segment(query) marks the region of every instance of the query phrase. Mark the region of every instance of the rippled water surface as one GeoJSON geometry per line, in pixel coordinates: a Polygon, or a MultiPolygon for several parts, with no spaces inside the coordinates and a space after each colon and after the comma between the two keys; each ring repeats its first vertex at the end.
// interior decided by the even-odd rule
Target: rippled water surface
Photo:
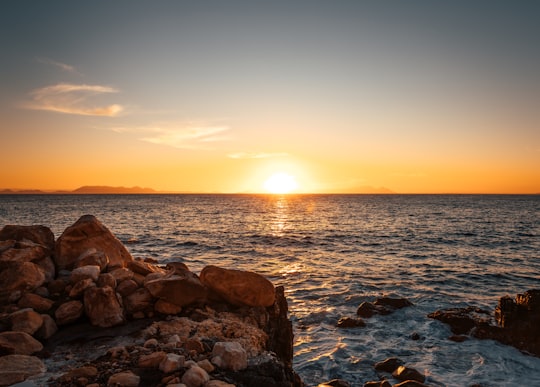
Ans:
{"type": "Polygon", "coordinates": [[[438,309],[474,305],[492,310],[500,297],[540,287],[540,196],[394,195],[302,195],[294,196],[234,195],[96,195],[6,196],[0,196],[0,224],[42,224],[51,228],[57,237],[83,214],[94,214],[121,240],[135,257],[152,257],[161,261],[182,260],[196,273],[208,264],[256,271],[267,276],[277,285],[285,285],[295,332],[295,368],[309,386],[333,378],[342,378],[357,386],[379,377],[372,367],[373,363],[395,355],[428,376],[426,383],[436,386],[465,386],[478,383],[484,386],[540,385],[540,360],[493,341],[469,340],[459,344],[446,339],[451,333],[446,326],[425,316],[438,309]],[[354,317],[359,304],[382,295],[404,296],[415,304],[390,315],[370,318],[365,328],[339,329],[334,326],[341,316],[354,317]],[[420,335],[419,341],[409,338],[414,331],[420,335]]]}

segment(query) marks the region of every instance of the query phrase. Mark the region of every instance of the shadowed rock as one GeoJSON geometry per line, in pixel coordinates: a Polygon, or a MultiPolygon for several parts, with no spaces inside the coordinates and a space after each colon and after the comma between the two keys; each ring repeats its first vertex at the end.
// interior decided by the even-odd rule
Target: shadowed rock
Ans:
{"type": "Polygon", "coordinates": [[[29,377],[47,371],[42,361],[36,357],[24,355],[9,355],[7,356],[0,357],[0,386],[7,386],[24,381],[29,377]]]}

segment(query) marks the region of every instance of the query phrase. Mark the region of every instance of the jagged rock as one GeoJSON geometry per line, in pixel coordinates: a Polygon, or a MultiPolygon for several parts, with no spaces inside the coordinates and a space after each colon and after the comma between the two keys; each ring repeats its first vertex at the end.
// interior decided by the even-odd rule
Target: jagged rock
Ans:
{"type": "MultiPolygon", "coordinates": [[[[197,276],[190,272],[184,272],[183,275],[169,274],[150,281],[145,281],[144,285],[147,290],[155,297],[178,306],[186,306],[196,302],[206,300],[207,296],[207,291],[197,276]]],[[[147,277],[154,275],[150,274],[147,277]]]]}
{"type": "Polygon", "coordinates": [[[281,361],[288,367],[292,368],[293,352],[293,341],[294,337],[293,333],[292,324],[288,317],[288,304],[285,295],[285,290],[283,286],[279,286],[275,288],[275,301],[273,305],[267,309],[269,317],[268,321],[265,325],[265,331],[268,335],[268,350],[274,352],[281,361]]]}
{"type": "Polygon", "coordinates": [[[195,365],[190,368],[186,371],[182,377],[182,382],[188,387],[200,387],[210,380],[208,373],[202,368],[195,365]]]}
{"type": "Polygon", "coordinates": [[[7,386],[24,381],[29,377],[45,372],[46,368],[42,361],[34,356],[20,355],[14,354],[16,355],[9,355],[0,357],[0,386],[7,386]]]}
{"type": "Polygon", "coordinates": [[[237,342],[216,342],[212,351],[212,357],[211,362],[215,365],[221,368],[237,371],[247,368],[247,354],[244,348],[237,342]]]}
{"type": "Polygon", "coordinates": [[[100,271],[104,271],[107,267],[109,263],[109,259],[107,255],[102,251],[100,251],[95,248],[90,248],[81,253],[81,255],[76,259],[75,268],[89,265],[94,266],[100,266],[100,271]]]}
{"type": "Polygon", "coordinates": [[[23,332],[33,335],[41,326],[43,323],[43,319],[41,315],[30,308],[25,308],[11,314],[10,318],[12,326],[12,331],[23,332]]]}
{"type": "Polygon", "coordinates": [[[361,327],[365,327],[365,323],[362,319],[358,318],[343,317],[341,318],[340,318],[337,324],[337,327],[342,328],[350,328],[361,327]]]}
{"type": "Polygon", "coordinates": [[[267,307],[273,305],[275,298],[275,289],[272,283],[261,275],[253,272],[221,268],[211,265],[205,267],[200,274],[201,282],[228,302],[234,305],[261,306],[267,307]]]}
{"type": "Polygon", "coordinates": [[[393,371],[392,376],[397,379],[401,381],[406,381],[413,380],[418,381],[422,383],[425,381],[425,376],[416,370],[415,369],[403,366],[399,366],[398,368],[393,371]]]}
{"type": "Polygon", "coordinates": [[[109,259],[109,269],[112,267],[125,267],[129,261],[133,260],[131,255],[124,246],[101,222],[91,215],[84,215],[75,223],[66,229],[56,242],[55,247],[55,254],[56,264],[58,269],[72,269],[78,257],[87,250],[91,248],[101,251],[107,255],[109,259]]]}
{"type": "Polygon", "coordinates": [[[379,362],[374,365],[374,369],[378,371],[382,371],[386,372],[391,373],[395,370],[400,366],[404,365],[403,361],[397,358],[393,357],[389,358],[388,358],[383,361],[379,362]]]}
{"type": "Polygon", "coordinates": [[[136,375],[130,371],[125,371],[123,372],[117,373],[113,375],[109,378],[107,383],[107,387],[138,387],[140,382],[140,377],[136,375]]]}
{"type": "Polygon", "coordinates": [[[39,312],[45,312],[51,309],[54,302],[51,300],[33,293],[24,293],[18,303],[19,308],[31,308],[39,312]]]}
{"type": "Polygon", "coordinates": [[[25,355],[30,355],[40,351],[44,348],[42,344],[27,333],[23,332],[6,331],[0,333],[0,353],[8,354],[25,355]]]}
{"type": "Polygon", "coordinates": [[[361,303],[357,310],[357,315],[361,317],[367,318],[371,317],[376,314],[385,315],[392,314],[395,310],[414,305],[411,302],[404,298],[398,298],[382,297],[376,299],[373,303],[369,302],[365,302],[361,303]]]}
{"type": "Polygon", "coordinates": [[[84,307],[86,314],[90,320],[91,324],[100,327],[110,327],[124,323],[125,321],[122,307],[117,299],[115,291],[107,285],[106,287],[100,288],[95,287],[87,289],[84,294],[84,307]]]}
{"type": "Polygon", "coordinates": [[[0,269],[3,269],[16,262],[32,262],[41,260],[50,254],[49,250],[43,246],[29,241],[23,242],[19,242],[13,241],[8,248],[0,252],[0,269]]]}
{"type": "Polygon", "coordinates": [[[56,324],[60,326],[69,324],[74,322],[78,320],[82,316],[84,308],[83,304],[77,300],[73,300],[64,303],[59,306],[55,312],[55,316],[56,324]]]}

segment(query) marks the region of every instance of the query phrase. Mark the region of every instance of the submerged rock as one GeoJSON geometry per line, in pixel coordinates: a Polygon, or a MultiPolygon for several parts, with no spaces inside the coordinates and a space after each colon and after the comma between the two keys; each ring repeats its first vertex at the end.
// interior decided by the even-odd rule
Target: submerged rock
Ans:
{"type": "Polygon", "coordinates": [[[399,298],[381,297],[372,302],[365,302],[361,303],[357,310],[357,315],[361,317],[368,318],[377,314],[384,315],[392,314],[395,310],[414,305],[410,301],[404,298],[399,298]]]}

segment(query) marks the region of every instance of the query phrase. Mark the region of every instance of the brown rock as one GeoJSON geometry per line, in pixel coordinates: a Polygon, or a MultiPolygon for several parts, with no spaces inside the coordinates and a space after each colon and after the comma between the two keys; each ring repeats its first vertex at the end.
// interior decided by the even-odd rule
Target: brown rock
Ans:
{"type": "Polygon", "coordinates": [[[50,294],[53,295],[57,296],[64,292],[65,289],[68,282],[66,279],[55,279],[49,283],[47,288],[50,294]]]}
{"type": "Polygon", "coordinates": [[[162,361],[164,360],[167,355],[165,352],[161,351],[157,352],[153,352],[147,355],[142,355],[139,359],[138,366],[141,368],[150,368],[157,369],[162,361]]]}
{"type": "Polygon", "coordinates": [[[116,289],[117,285],[117,282],[115,278],[112,274],[108,273],[102,273],[98,278],[97,282],[97,286],[100,287],[104,287],[108,286],[112,288],[112,289],[116,289]]]}
{"type": "Polygon", "coordinates": [[[49,228],[41,225],[26,226],[10,225],[5,225],[0,232],[0,241],[11,240],[21,241],[28,240],[40,245],[48,249],[52,252],[55,244],[54,235],[49,228]]]}
{"type": "Polygon", "coordinates": [[[51,316],[47,314],[42,314],[43,323],[42,324],[38,331],[36,332],[35,336],[41,339],[48,339],[54,335],[58,330],[57,324],[51,316]]]}
{"type": "Polygon", "coordinates": [[[131,294],[136,291],[138,287],[137,283],[133,280],[129,279],[130,280],[126,280],[119,282],[116,288],[116,292],[120,294],[121,296],[125,297],[131,294]]]}
{"type": "Polygon", "coordinates": [[[366,325],[365,323],[362,319],[358,318],[343,317],[341,318],[340,318],[337,324],[337,327],[344,328],[348,328],[363,327],[366,325]]]}
{"type": "Polygon", "coordinates": [[[23,332],[33,335],[41,326],[43,323],[43,319],[41,315],[30,308],[26,308],[10,314],[10,318],[12,326],[12,331],[23,332]]]}
{"type": "Polygon", "coordinates": [[[114,267],[122,267],[126,266],[128,262],[133,260],[131,255],[120,241],[100,222],[93,215],[84,215],[74,224],[66,229],[56,242],[55,251],[56,264],[59,269],[72,269],[78,257],[87,250],[91,248],[101,251],[107,255],[109,259],[109,268],[114,267]]]}
{"type": "Polygon", "coordinates": [[[59,306],[55,312],[55,318],[57,325],[66,325],[74,322],[78,320],[82,316],[84,308],[82,303],[77,300],[73,300],[64,303],[59,306]]]}
{"type": "Polygon", "coordinates": [[[118,268],[108,272],[116,279],[117,283],[123,281],[132,279],[135,273],[127,268],[118,268]]]}
{"type": "Polygon", "coordinates": [[[202,271],[200,275],[201,282],[228,302],[234,305],[243,306],[241,305],[252,306],[269,306],[273,305],[275,298],[275,289],[272,283],[262,276],[254,272],[226,269],[221,268],[214,266],[206,266],[202,271]]]}
{"type": "Polygon", "coordinates": [[[87,289],[91,287],[95,287],[96,285],[92,279],[93,278],[87,278],[79,281],[75,283],[69,292],[69,297],[73,299],[82,297],[82,296],[87,289]]]}
{"type": "Polygon", "coordinates": [[[81,266],[74,269],[71,273],[70,278],[70,282],[73,284],[85,279],[90,279],[95,282],[98,278],[100,274],[100,267],[96,265],[88,265],[84,266],[81,266]]]}
{"type": "Polygon", "coordinates": [[[33,263],[37,265],[43,272],[45,276],[45,282],[47,283],[55,279],[56,271],[55,265],[51,257],[47,255],[43,258],[39,260],[33,261],[33,263]]]}
{"type": "Polygon", "coordinates": [[[401,381],[405,381],[414,380],[423,383],[425,380],[425,376],[416,370],[415,369],[403,366],[399,366],[396,370],[393,371],[392,376],[397,379],[401,381]]]}
{"type": "Polygon", "coordinates": [[[135,273],[145,276],[149,274],[158,272],[159,273],[165,273],[166,271],[150,263],[145,262],[138,259],[135,259],[135,260],[128,262],[127,268],[134,272],[135,273]]]}
{"type": "Polygon", "coordinates": [[[428,387],[428,386],[418,381],[412,380],[407,380],[400,383],[394,385],[393,387],[428,387]]]}
{"type": "Polygon", "coordinates": [[[107,255],[103,251],[99,251],[94,248],[90,248],[82,253],[76,260],[75,267],[79,267],[89,265],[95,266],[95,265],[100,267],[100,271],[104,271],[107,267],[109,263],[109,259],[107,255]]]}
{"type": "Polygon", "coordinates": [[[98,369],[93,366],[84,366],[78,368],[72,369],[65,373],[60,377],[60,382],[66,383],[73,382],[82,377],[85,378],[90,378],[98,376],[98,369]]]}
{"type": "Polygon", "coordinates": [[[154,310],[157,312],[162,314],[173,315],[180,313],[182,311],[182,307],[168,302],[161,299],[156,301],[154,305],[154,310]]]}
{"type": "Polygon", "coordinates": [[[375,370],[380,371],[391,373],[394,371],[400,366],[404,365],[403,361],[397,358],[393,357],[389,358],[388,358],[383,361],[379,362],[374,365],[375,370]]]}
{"type": "Polygon", "coordinates": [[[9,355],[7,356],[0,357],[0,386],[7,386],[24,381],[29,377],[45,372],[46,368],[41,360],[34,356],[20,355],[9,355]]]}
{"type": "Polygon", "coordinates": [[[30,355],[37,352],[41,351],[43,349],[43,345],[38,341],[28,334],[24,332],[5,331],[0,333],[0,353],[14,354],[19,355],[30,355]]]}
{"type": "Polygon", "coordinates": [[[39,312],[45,312],[52,308],[53,302],[52,300],[42,297],[36,294],[30,293],[25,293],[18,302],[18,306],[22,308],[31,308],[39,312]]]}
{"type": "Polygon", "coordinates": [[[98,288],[96,287],[87,289],[84,294],[84,307],[86,314],[89,318],[92,325],[103,327],[112,327],[124,323],[125,321],[123,310],[119,302],[113,289],[107,286],[102,288],[98,288]]]}
{"type": "Polygon", "coordinates": [[[144,288],[140,288],[128,296],[124,298],[124,306],[127,313],[132,314],[138,312],[152,310],[154,306],[153,302],[153,298],[149,291],[144,288]]]}
{"type": "Polygon", "coordinates": [[[386,380],[382,380],[384,381],[372,381],[364,383],[363,387],[392,387],[392,385],[386,380]]]}
{"type": "Polygon", "coordinates": [[[138,387],[140,382],[140,377],[136,375],[130,371],[125,371],[123,372],[117,373],[113,375],[109,378],[107,383],[107,387],[138,387]]]}
{"type": "MultiPolygon", "coordinates": [[[[144,287],[155,297],[178,306],[185,306],[199,301],[206,300],[207,291],[197,276],[190,272],[186,272],[182,275],[168,274],[153,280],[145,281],[144,287]]],[[[154,275],[150,274],[147,277],[154,275]]]]}
{"type": "Polygon", "coordinates": [[[395,309],[399,309],[413,305],[410,301],[404,298],[403,298],[402,298],[380,297],[375,300],[374,305],[381,305],[387,307],[389,307],[395,309]]]}
{"type": "Polygon", "coordinates": [[[44,258],[50,254],[48,249],[38,244],[30,242],[14,242],[12,247],[5,250],[0,253],[0,270],[8,267],[12,264],[16,262],[27,262],[38,261],[44,258]]]}
{"type": "Polygon", "coordinates": [[[347,381],[340,379],[333,379],[333,380],[323,383],[319,384],[318,387],[350,387],[351,385],[347,381]]]}
{"type": "Polygon", "coordinates": [[[18,290],[23,291],[32,291],[45,283],[45,276],[42,270],[38,266],[31,262],[16,262],[0,272],[0,302],[3,298],[5,300],[9,298],[11,292],[18,290]]]}

